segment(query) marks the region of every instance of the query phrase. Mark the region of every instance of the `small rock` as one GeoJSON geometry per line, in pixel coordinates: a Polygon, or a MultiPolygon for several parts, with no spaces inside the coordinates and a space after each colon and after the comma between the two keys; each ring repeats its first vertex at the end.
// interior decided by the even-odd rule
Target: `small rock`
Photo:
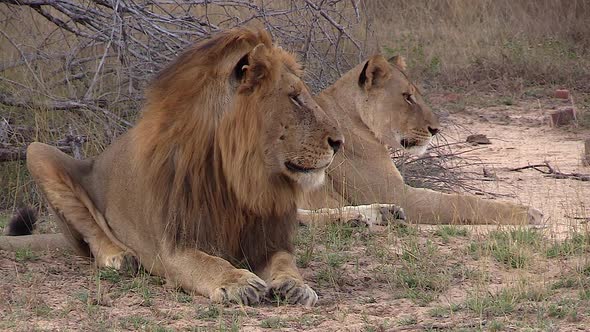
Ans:
{"type": "Polygon", "coordinates": [[[497,177],[495,173],[493,171],[486,167],[483,167],[483,175],[485,178],[496,179],[497,179],[497,177]]]}
{"type": "Polygon", "coordinates": [[[576,120],[576,113],[574,107],[564,107],[566,108],[561,108],[556,111],[552,111],[549,115],[550,125],[552,127],[556,127],[568,125],[576,120]]]}
{"type": "Polygon", "coordinates": [[[491,144],[491,141],[488,139],[486,135],[482,134],[472,134],[474,135],[469,135],[466,140],[467,143],[470,143],[476,145],[484,145],[491,144]]]}
{"type": "Polygon", "coordinates": [[[569,99],[569,90],[565,89],[557,89],[556,91],[555,89],[554,97],[560,99],[569,99]]]}

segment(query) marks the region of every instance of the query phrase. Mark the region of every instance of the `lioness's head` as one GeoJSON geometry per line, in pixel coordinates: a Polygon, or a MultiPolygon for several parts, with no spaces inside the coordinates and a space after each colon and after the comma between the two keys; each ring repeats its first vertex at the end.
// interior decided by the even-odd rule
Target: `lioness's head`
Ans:
{"type": "MultiPolygon", "coordinates": [[[[316,102],[301,78],[301,69],[291,54],[278,47],[259,44],[236,64],[234,73],[236,81],[239,85],[235,102],[239,106],[234,118],[235,129],[241,127],[245,129],[239,138],[234,138],[235,142],[240,141],[243,145],[242,152],[237,151],[232,159],[247,163],[253,159],[248,154],[260,154],[265,172],[265,176],[288,180],[298,184],[303,190],[310,190],[320,185],[324,180],[326,168],[329,166],[344,140],[334,120],[329,118],[324,111],[316,102]]],[[[227,145],[235,144],[228,140],[227,145]]]]}
{"type": "Polygon", "coordinates": [[[420,92],[411,81],[405,71],[406,67],[404,59],[399,55],[387,60],[379,54],[366,61],[358,77],[358,84],[362,91],[362,97],[357,106],[362,120],[373,132],[381,142],[393,147],[401,147],[414,154],[421,154],[425,152],[432,138],[439,130],[439,123],[437,118],[426,104],[420,92]]]}

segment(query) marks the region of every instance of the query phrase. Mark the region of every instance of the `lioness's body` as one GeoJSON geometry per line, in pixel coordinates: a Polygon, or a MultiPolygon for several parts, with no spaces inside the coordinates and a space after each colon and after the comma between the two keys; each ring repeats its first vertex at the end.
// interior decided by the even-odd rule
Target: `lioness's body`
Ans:
{"type": "Polygon", "coordinates": [[[409,221],[428,224],[457,223],[480,224],[523,224],[529,222],[539,222],[542,216],[538,211],[516,203],[487,200],[471,195],[442,193],[431,190],[411,187],[405,184],[401,175],[395,166],[385,145],[396,146],[407,144],[410,151],[423,152],[438,129],[438,120],[425,103],[419,92],[405,74],[405,64],[399,56],[386,61],[382,56],[376,56],[356,66],[315,98],[323,109],[339,123],[346,142],[341,153],[337,155],[328,170],[324,187],[307,195],[302,208],[309,209],[378,203],[389,203],[398,205],[403,208],[409,221]]]}
{"type": "Polygon", "coordinates": [[[190,48],[156,77],[148,92],[142,116],[137,125],[119,138],[96,158],[82,161],[75,160],[53,147],[40,143],[32,143],[27,150],[27,166],[56,215],[63,234],[80,253],[94,256],[97,265],[120,269],[137,260],[149,272],[165,277],[169,283],[218,301],[228,300],[248,304],[258,303],[266,291],[272,291],[292,303],[312,305],[317,301],[317,294],[305,284],[295,265],[292,240],[296,225],[296,202],[303,192],[321,184],[326,169],[343,140],[335,124],[317,104],[300,78],[301,69],[290,54],[272,44],[267,32],[237,29],[221,33],[190,48]]]}

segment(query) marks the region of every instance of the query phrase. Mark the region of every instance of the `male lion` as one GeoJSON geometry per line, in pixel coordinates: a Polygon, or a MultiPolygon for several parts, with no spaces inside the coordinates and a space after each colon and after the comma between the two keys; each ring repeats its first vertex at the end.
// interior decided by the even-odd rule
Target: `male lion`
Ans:
{"type": "MultiPolygon", "coordinates": [[[[471,195],[442,193],[431,190],[415,188],[406,185],[391,159],[385,145],[400,147],[417,154],[424,153],[432,138],[439,130],[439,121],[425,103],[420,92],[410,80],[405,71],[405,63],[402,57],[397,56],[387,60],[382,55],[376,55],[351,70],[315,98],[320,106],[339,123],[346,141],[345,146],[328,169],[328,178],[320,189],[307,195],[303,208],[310,209],[377,203],[394,203],[404,209],[407,217],[414,222],[435,224],[448,223],[491,224],[508,224],[539,223],[543,216],[538,210],[514,203],[485,200],[471,195]]],[[[301,219],[306,219],[311,211],[300,211],[301,219]]],[[[368,218],[379,223],[382,218],[368,218]]],[[[350,207],[343,209],[348,213],[350,207]]]]}
{"type": "Polygon", "coordinates": [[[289,53],[272,45],[268,33],[261,30],[236,29],[220,33],[191,47],[160,73],[150,86],[141,118],[135,127],[121,137],[96,158],[79,161],[46,144],[32,143],[27,150],[27,166],[57,216],[63,233],[80,253],[92,255],[98,265],[120,269],[136,258],[149,272],[166,278],[168,282],[216,301],[232,301],[249,305],[258,303],[266,291],[280,295],[291,303],[314,305],[318,296],[303,280],[294,263],[292,237],[296,227],[296,201],[304,192],[322,184],[327,167],[344,140],[334,121],[319,107],[300,78],[301,68],[289,53]]]}

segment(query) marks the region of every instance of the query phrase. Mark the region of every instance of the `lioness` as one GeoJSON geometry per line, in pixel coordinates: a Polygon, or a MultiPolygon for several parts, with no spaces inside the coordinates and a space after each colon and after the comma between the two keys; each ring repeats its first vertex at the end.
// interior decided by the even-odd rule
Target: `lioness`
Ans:
{"type": "MultiPolygon", "coordinates": [[[[327,172],[327,180],[322,188],[307,195],[302,208],[310,209],[377,203],[394,203],[401,207],[410,221],[430,224],[453,223],[480,224],[517,224],[542,222],[542,215],[538,210],[514,203],[488,200],[465,194],[447,194],[425,189],[414,188],[406,185],[391,159],[386,146],[401,147],[412,153],[421,154],[425,152],[432,138],[440,130],[438,119],[426,104],[420,92],[408,77],[404,60],[400,55],[387,60],[382,55],[376,55],[352,69],[336,82],[318,95],[316,99],[329,115],[338,122],[344,135],[346,143],[341,154],[337,155],[327,172]]],[[[369,218],[378,222],[382,218],[369,218]]]]}
{"type": "Polygon", "coordinates": [[[301,68],[289,53],[272,45],[269,34],[262,30],[236,29],[220,33],[191,47],[160,73],[150,86],[141,118],[135,126],[95,158],[82,161],[75,160],[53,147],[39,143],[30,144],[27,151],[27,166],[56,215],[64,235],[80,253],[94,256],[97,265],[122,269],[136,258],[149,272],[166,278],[168,282],[216,301],[231,301],[251,305],[259,302],[265,291],[275,292],[291,303],[314,305],[318,296],[303,280],[294,263],[292,237],[296,227],[296,202],[303,192],[318,187],[325,178],[325,170],[344,141],[334,121],[318,105],[301,79],[301,68]]]}

